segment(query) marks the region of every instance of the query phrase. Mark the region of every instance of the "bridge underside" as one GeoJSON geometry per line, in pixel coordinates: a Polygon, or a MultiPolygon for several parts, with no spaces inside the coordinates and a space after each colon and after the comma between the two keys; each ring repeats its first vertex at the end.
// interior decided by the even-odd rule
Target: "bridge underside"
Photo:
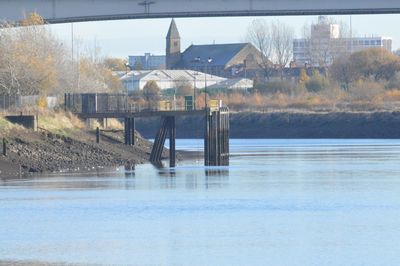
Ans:
{"type": "Polygon", "coordinates": [[[111,0],[29,0],[20,0],[16,1],[0,0],[0,18],[9,21],[19,21],[27,14],[31,12],[38,12],[50,23],[58,23],[88,21],[130,19],[155,18],[182,17],[206,17],[229,16],[263,16],[284,15],[357,14],[381,14],[400,13],[400,0],[351,0],[324,1],[318,0],[206,0],[111,0]]]}

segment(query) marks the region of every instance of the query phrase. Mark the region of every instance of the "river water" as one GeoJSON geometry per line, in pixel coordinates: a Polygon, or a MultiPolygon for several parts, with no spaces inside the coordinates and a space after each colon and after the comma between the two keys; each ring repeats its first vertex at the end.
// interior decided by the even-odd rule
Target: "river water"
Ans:
{"type": "MultiPolygon", "coordinates": [[[[0,261],[17,262],[48,262],[72,264],[131,265],[400,265],[400,140],[231,140],[231,167],[203,168],[201,157],[182,162],[174,169],[158,169],[150,165],[139,165],[132,171],[126,171],[122,168],[95,170],[89,173],[61,174],[14,180],[0,180],[0,261]]],[[[179,148],[201,150],[202,142],[195,140],[178,140],[179,148]]]]}

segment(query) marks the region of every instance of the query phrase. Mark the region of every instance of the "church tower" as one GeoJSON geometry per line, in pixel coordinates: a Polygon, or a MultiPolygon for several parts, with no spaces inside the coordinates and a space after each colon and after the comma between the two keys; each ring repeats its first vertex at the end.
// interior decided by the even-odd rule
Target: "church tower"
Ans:
{"type": "Polygon", "coordinates": [[[180,41],[180,36],[176,25],[174,19],[172,19],[167,36],[166,37],[166,68],[168,69],[172,69],[179,63],[181,58],[180,41]]]}

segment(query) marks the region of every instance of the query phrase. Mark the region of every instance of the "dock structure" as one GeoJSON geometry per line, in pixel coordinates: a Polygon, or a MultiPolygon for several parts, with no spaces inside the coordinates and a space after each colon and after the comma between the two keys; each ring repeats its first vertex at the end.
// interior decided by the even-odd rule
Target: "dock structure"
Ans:
{"type": "Polygon", "coordinates": [[[161,126],[157,134],[153,146],[152,151],[150,157],[150,161],[156,164],[160,164],[167,134],[169,134],[169,149],[170,167],[176,167],[176,150],[175,143],[176,137],[175,116],[167,116],[162,118],[161,126]]]}
{"type": "Polygon", "coordinates": [[[89,94],[65,94],[65,110],[73,112],[83,119],[99,119],[103,120],[109,118],[123,119],[124,123],[124,139],[126,145],[135,146],[135,117],[161,117],[161,125],[156,135],[150,156],[150,161],[157,165],[161,165],[162,156],[166,139],[169,138],[169,163],[170,167],[176,167],[176,118],[183,116],[204,116],[205,123],[204,126],[204,166],[224,166],[229,165],[229,109],[226,107],[215,107],[198,110],[139,110],[128,105],[128,96],[123,94],[118,95],[96,94],[93,93],[89,94]]]}
{"type": "Polygon", "coordinates": [[[206,119],[204,143],[204,158],[205,166],[220,166],[229,165],[229,109],[226,107],[221,107],[213,111],[209,109],[206,113],[206,119]]]}

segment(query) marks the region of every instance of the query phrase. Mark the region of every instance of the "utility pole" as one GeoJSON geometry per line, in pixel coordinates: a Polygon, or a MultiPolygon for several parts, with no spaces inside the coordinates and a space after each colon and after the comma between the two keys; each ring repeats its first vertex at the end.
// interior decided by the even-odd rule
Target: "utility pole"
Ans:
{"type": "Polygon", "coordinates": [[[151,5],[156,3],[153,1],[145,0],[145,1],[138,3],[138,5],[143,6],[144,6],[144,10],[145,8],[144,12],[145,14],[149,14],[150,12],[150,5],[151,5]]]}

